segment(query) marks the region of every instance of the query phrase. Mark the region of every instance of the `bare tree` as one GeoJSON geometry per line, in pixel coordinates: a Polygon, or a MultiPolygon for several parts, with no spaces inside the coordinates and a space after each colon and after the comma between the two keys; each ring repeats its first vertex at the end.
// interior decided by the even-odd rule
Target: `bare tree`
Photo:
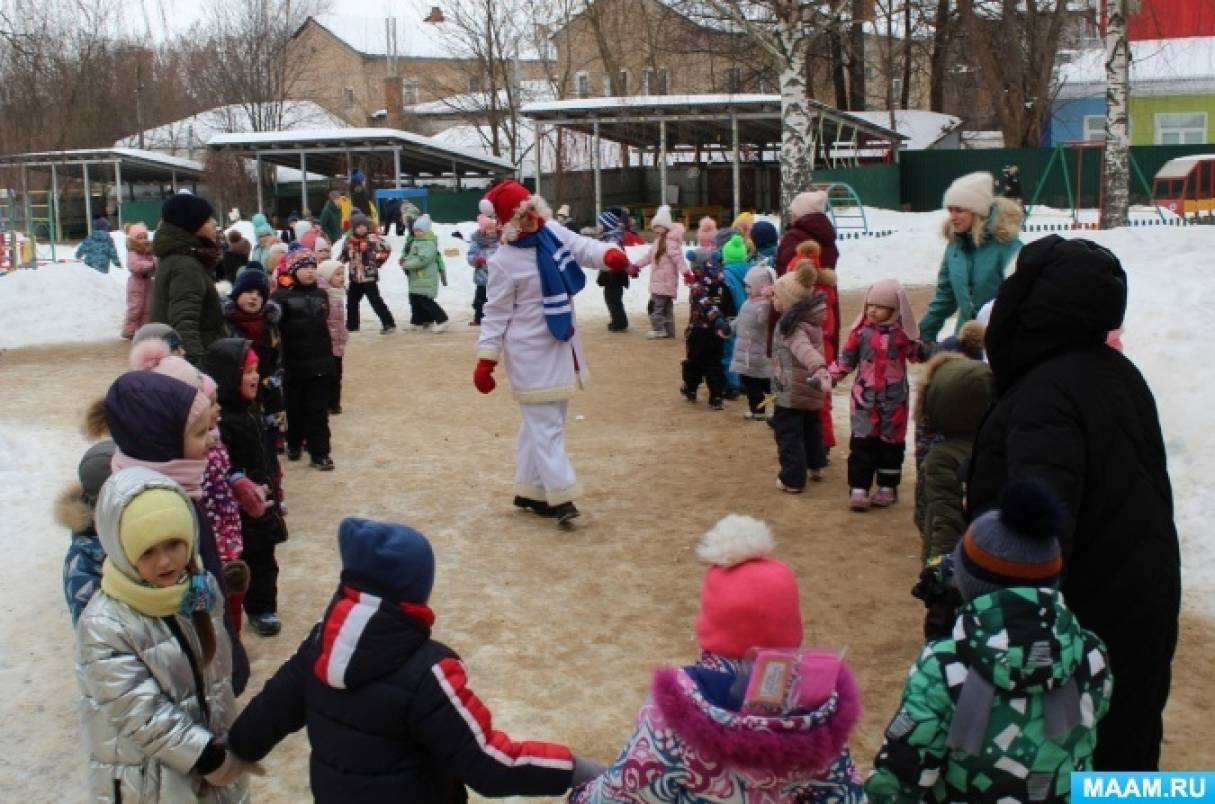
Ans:
{"type": "Polygon", "coordinates": [[[1129,67],[1130,59],[1127,26],[1127,0],[1112,0],[1108,3],[1105,36],[1106,98],[1106,135],[1102,175],[1104,203],[1101,221],[1102,229],[1126,225],[1129,201],[1130,158],[1129,127],[1129,67]]]}
{"type": "Polygon", "coordinates": [[[1069,10],[1066,0],[958,0],[958,13],[966,32],[970,51],[980,70],[981,78],[990,96],[1007,146],[1037,147],[1040,143],[1042,125],[1049,114],[1052,95],[1053,67],[1064,22],[1069,10]]]}

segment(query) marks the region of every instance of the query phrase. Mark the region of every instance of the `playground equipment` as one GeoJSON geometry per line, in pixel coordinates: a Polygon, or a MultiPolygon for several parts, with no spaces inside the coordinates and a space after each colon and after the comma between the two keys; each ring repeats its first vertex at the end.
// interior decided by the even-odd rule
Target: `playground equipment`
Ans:
{"type": "MultiPolygon", "coordinates": [[[[1084,154],[1090,150],[1095,150],[1102,155],[1106,144],[1102,141],[1077,141],[1056,145],[1030,200],[1025,206],[1025,220],[1028,221],[1046,183],[1054,169],[1061,169],[1073,222],[1078,224],[1078,206],[1083,194],[1084,175],[1083,170],[1084,154]],[[1068,149],[1076,151],[1076,186],[1074,194],[1068,167],[1068,157],[1066,153],[1068,149]]],[[[1161,220],[1166,220],[1153,192],[1132,153],[1129,158],[1133,174],[1153,205],[1157,206],[1157,212],[1161,220]]],[[[1104,187],[1098,175],[1098,216],[1104,211],[1104,187]]]]}
{"type": "Polygon", "coordinates": [[[1203,154],[1175,158],[1165,163],[1154,177],[1152,192],[1157,204],[1180,216],[1195,215],[1215,212],[1215,154],[1203,154]]]}
{"type": "Polygon", "coordinates": [[[837,231],[853,230],[868,233],[869,229],[864,208],[859,196],[851,185],[843,182],[830,182],[832,183],[814,185],[816,189],[827,191],[827,211],[837,231]]]}

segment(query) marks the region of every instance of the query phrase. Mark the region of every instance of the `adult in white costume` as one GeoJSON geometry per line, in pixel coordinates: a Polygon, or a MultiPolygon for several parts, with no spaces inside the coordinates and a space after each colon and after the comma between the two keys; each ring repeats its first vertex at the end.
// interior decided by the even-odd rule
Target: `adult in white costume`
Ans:
{"type": "Polygon", "coordinates": [[[481,202],[481,212],[498,218],[502,244],[488,261],[488,289],[479,338],[474,384],[481,393],[489,394],[496,386],[492,373],[498,362],[505,359],[508,379],[522,411],[522,423],[518,437],[514,505],[566,523],[579,515],[573,501],[581,491],[565,448],[564,431],[568,398],[590,382],[587,363],[574,322],[573,297],[586,284],[582,265],[602,270],[627,271],[632,267],[621,249],[574,233],[550,220],[551,213],[545,201],[511,179],[494,186],[481,202]]]}

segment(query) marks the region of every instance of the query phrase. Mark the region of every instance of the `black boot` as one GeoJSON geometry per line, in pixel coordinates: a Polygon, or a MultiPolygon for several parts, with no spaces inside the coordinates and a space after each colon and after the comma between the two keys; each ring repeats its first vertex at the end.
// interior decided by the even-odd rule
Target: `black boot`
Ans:
{"type": "Polygon", "coordinates": [[[516,495],[513,501],[514,506],[524,511],[530,511],[544,516],[548,516],[549,507],[546,502],[536,500],[516,495]]]}
{"type": "Polygon", "coordinates": [[[580,513],[572,501],[549,507],[549,516],[557,519],[559,524],[565,525],[578,517],[580,513]]]}

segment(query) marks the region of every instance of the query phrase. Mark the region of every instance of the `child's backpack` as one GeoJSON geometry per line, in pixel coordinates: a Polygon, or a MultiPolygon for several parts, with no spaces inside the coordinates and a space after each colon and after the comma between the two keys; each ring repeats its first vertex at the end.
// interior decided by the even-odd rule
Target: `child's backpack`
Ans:
{"type": "Polygon", "coordinates": [[[448,282],[447,281],[445,263],[442,249],[436,248],[436,263],[438,270],[441,283],[443,286],[447,286],[448,282]]]}

